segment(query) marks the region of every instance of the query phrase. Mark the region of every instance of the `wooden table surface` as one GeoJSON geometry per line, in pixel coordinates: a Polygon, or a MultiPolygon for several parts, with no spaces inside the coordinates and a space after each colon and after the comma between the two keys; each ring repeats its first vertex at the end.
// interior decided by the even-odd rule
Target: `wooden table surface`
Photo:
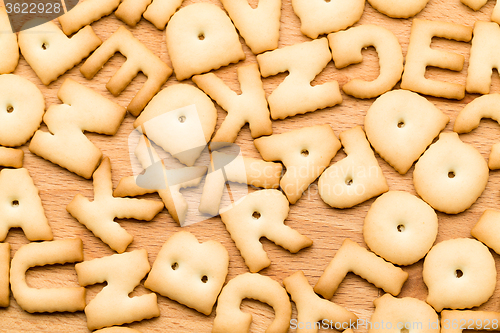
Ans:
{"type": "MultiPolygon", "coordinates": [[[[313,286],[346,237],[365,247],[362,234],[363,220],[374,199],[345,210],[333,209],[321,201],[315,181],[291,209],[286,224],[312,239],[314,245],[294,255],[267,240],[262,242],[273,264],[259,273],[280,281],[301,269],[313,286]]],[[[25,165],[39,190],[45,211],[56,240],[77,237],[83,239],[85,261],[113,254],[112,250],[66,212],[66,207],[77,193],[93,199],[92,183],[29,152],[27,143],[22,148],[25,153],[25,165]]],[[[228,281],[238,275],[249,271],[218,216],[185,228],[179,227],[165,210],[150,222],[124,220],[119,222],[135,239],[127,250],[146,249],[152,265],[162,245],[174,232],[187,229],[201,241],[218,240],[229,250],[230,259],[228,281]]],[[[14,73],[35,82],[44,94],[47,106],[59,103],[57,92],[64,80],[70,77],[124,106],[128,104],[146,79],[140,74],[121,95],[115,98],[105,89],[105,84],[124,61],[124,57],[116,54],[92,80],[86,80],[79,72],[80,64],[47,87],[43,85],[23,58],[14,73]]],[[[88,332],[84,313],[30,314],[21,310],[12,296],[10,306],[0,310],[0,332],[88,332]]],[[[273,122],[274,133],[283,133],[294,129],[317,124],[330,124],[336,134],[364,123],[364,116],[373,101],[355,99],[342,93],[344,101],[337,106],[273,122]]],[[[127,325],[143,332],[210,332],[215,313],[206,316],[159,295],[161,317],[127,325]]],[[[471,208],[458,215],[439,214],[439,232],[436,242],[459,237],[471,237],[469,232],[486,208],[499,208],[500,172],[491,170],[486,190],[471,208]]],[[[115,188],[121,178],[132,174],[128,153],[127,139],[133,128],[134,117],[128,113],[117,135],[112,137],[88,134],[89,139],[112,161],[112,177],[115,188]]],[[[331,300],[352,311],[362,319],[368,320],[374,311],[373,300],[384,293],[380,290],[350,272],[331,300]]],[[[430,0],[427,6],[417,17],[451,22],[472,26],[476,20],[489,20],[495,1],[490,1],[477,13],[455,0],[430,0]]],[[[373,47],[363,51],[364,62],[338,71],[331,62],[312,84],[337,80],[341,86],[353,78],[373,79],[378,76],[378,59],[373,47]]],[[[78,286],[73,264],[33,268],[28,273],[28,283],[34,287],[78,286]]],[[[356,25],[371,23],[388,28],[396,35],[406,56],[412,19],[392,19],[378,12],[367,3],[362,18],[356,25]]],[[[431,46],[463,54],[467,60],[461,73],[431,68],[426,73],[428,78],[465,84],[470,47],[470,43],[462,43],[436,38],[431,46]]],[[[492,145],[500,140],[500,126],[493,121],[484,119],[477,130],[460,136],[462,140],[473,145],[487,159],[492,145]]],[[[129,28],[135,36],[164,61],[170,65],[164,34],[143,18],[135,28],[129,28]]],[[[293,12],[290,0],[283,0],[279,48],[310,40],[301,34],[299,18],[293,12]]],[[[402,268],[410,274],[400,295],[425,300],[428,291],[422,280],[422,259],[417,264],[402,268]]],[[[241,308],[254,315],[251,332],[263,332],[273,317],[272,308],[256,301],[244,300],[241,308]]],[[[412,178],[413,168],[405,175],[400,175],[377,155],[378,160],[391,190],[402,190],[415,194],[412,178]]],[[[464,100],[456,101],[429,97],[428,99],[452,119],[444,131],[451,131],[457,115],[464,106],[478,96],[467,94],[464,100]]],[[[257,62],[255,56],[243,45],[247,57],[245,61],[215,71],[234,91],[240,91],[235,72],[240,65],[257,62]]],[[[103,42],[122,24],[113,14],[91,25],[103,42]]],[[[241,148],[244,156],[259,157],[250,136],[248,126],[244,126],[236,142],[241,148]]],[[[12,229],[5,241],[12,245],[11,256],[28,241],[20,229],[12,229]]],[[[284,78],[286,73],[263,79],[266,94],[270,94],[284,78]]],[[[494,311],[499,310],[500,292],[498,285],[493,297],[478,309],[494,311]]],[[[87,301],[91,300],[104,285],[88,287],[87,301]]],[[[491,93],[500,92],[500,80],[495,70],[491,93]]],[[[225,117],[225,112],[218,106],[218,128],[225,117]]],[[[149,292],[141,284],[132,295],[149,292]]],[[[339,151],[332,164],[345,157],[345,152],[339,151]]],[[[166,83],[167,87],[178,83],[173,75],[166,83]]],[[[185,0],[182,6],[186,6],[201,0],[185,0]]],[[[222,7],[218,0],[203,0],[222,7]]],[[[147,195],[149,199],[160,200],[157,195],[147,195]]],[[[496,263],[500,264],[500,257],[493,253],[496,263]]],[[[259,0],[250,0],[251,5],[256,5],[259,0]]],[[[293,304],[293,319],[297,315],[293,304]]],[[[192,85],[191,79],[184,82],[192,85]]]]}

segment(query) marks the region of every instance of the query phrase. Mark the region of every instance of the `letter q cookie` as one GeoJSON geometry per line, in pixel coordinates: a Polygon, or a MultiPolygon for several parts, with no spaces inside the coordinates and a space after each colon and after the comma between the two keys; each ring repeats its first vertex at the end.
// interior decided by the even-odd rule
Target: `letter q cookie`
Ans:
{"type": "Polygon", "coordinates": [[[441,133],[437,142],[429,147],[416,164],[413,176],[414,186],[419,196],[436,210],[449,214],[457,214],[469,208],[483,192],[487,184],[489,171],[486,161],[475,148],[461,141],[457,133],[441,133]]]}
{"type": "Polygon", "coordinates": [[[476,240],[464,238],[458,238],[441,242],[433,247],[427,255],[423,265],[423,279],[429,291],[427,302],[439,312],[444,308],[459,309],[471,308],[485,303],[493,294],[495,289],[497,276],[495,262],[492,255],[486,246],[476,240]]]}

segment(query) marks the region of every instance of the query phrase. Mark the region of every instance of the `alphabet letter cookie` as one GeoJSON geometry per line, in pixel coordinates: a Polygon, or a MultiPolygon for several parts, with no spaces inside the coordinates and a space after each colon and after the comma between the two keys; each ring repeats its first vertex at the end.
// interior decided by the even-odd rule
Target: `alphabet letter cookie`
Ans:
{"type": "Polygon", "coordinates": [[[293,253],[297,252],[304,248],[312,245],[312,240],[284,224],[284,220],[287,218],[289,210],[289,203],[285,196],[278,190],[269,189],[265,190],[256,191],[249,194],[228,211],[221,213],[221,218],[236,245],[250,270],[253,273],[257,272],[270,265],[271,261],[264,250],[259,238],[264,237],[283,247],[293,253]]]}
{"type": "Polygon", "coordinates": [[[380,95],[392,89],[400,79],[403,71],[403,56],[401,47],[395,35],[388,29],[379,26],[368,24],[351,28],[346,31],[341,31],[328,36],[329,44],[332,51],[333,59],[337,68],[343,68],[352,64],[362,62],[363,59],[361,51],[369,46],[373,46],[376,50],[379,58],[380,74],[377,79],[369,82],[359,79],[354,79],[345,84],[342,89],[346,94],[351,95],[357,98],[372,98],[380,95]]]}
{"type": "Polygon", "coordinates": [[[291,304],[288,296],[286,292],[279,283],[266,276],[254,273],[245,273],[234,278],[224,287],[219,297],[216,312],[216,316],[213,324],[212,333],[246,333],[249,331],[252,319],[252,314],[241,312],[240,307],[241,301],[246,298],[256,299],[273,307],[275,313],[275,317],[272,323],[265,331],[269,333],[283,333],[288,331],[292,312],[291,304]]]}
{"type": "Polygon", "coordinates": [[[321,175],[341,146],[332,129],[329,125],[318,125],[316,126],[306,127],[281,134],[264,137],[254,140],[254,144],[265,161],[282,161],[286,168],[286,172],[281,179],[280,185],[291,204],[295,204],[309,185],[321,175]]]}
{"type": "Polygon", "coordinates": [[[430,66],[457,71],[461,71],[464,63],[464,57],[458,54],[431,49],[430,45],[433,37],[440,37],[465,42],[469,42],[472,37],[472,28],[454,23],[435,21],[430,21],[414,18],[412,26],[410,40],[406,57],[405,69],[402,77],[401,88],[433,96],[454,99],[462,99],[465,95],[465,86],[461,84],[431,80],[425,78],[426,66],[430,66]]]}
{"type": "Polygon", "coordinates": [[[106,282],[108,284],[84,307],[89,331],[109,326],[118,325],[160,316],[156,294],[150,293],[130,298],[129,294],[133,291],[150,270],[147,251],[142,249],[87,261],[75,265],[79,283],[83,286],[106,282]]]}
{"type": "Polygon", "coordinates": [[[321,85],[311,86],[311,83],[318,74],[324,69],[331,60],[331,55],[326,37],[320,39],[301,43],[261,54],[256,57],[263,77],[273,76],[288,70],[289,74],[285,79],[271,94],[268,98],[272,119],[283,119],[287,117],[314,111],[320,109],[333,106],[342,102],[342,99],[337,81],[327,82],[321,85]]]}
{"type": "Polygon", "coordinates": [[[95,172],[93,176],[94,188],[94,201],[91,202],[79,193],[66,208],[68,212],[91,231],[99,238],[113,249],[119,253],[123,253],[134,238],[114,221],[115,218],[132,218],[149,221],[153,219],[163,208],[163,203],[149,200],[144,200],[125,198],[114,198],[111,179],[111,166],[109,158],[105,157],[100,166],[95,172]]]}
{"type": "Polygon", "coordinates": [[[327,168],[324,173],[320,176],[318,183],[319,193],[323,201],[333,207],[338,208],[347,208],[352,207],[373,197],[381,194],[389,190],[386,180],[361,127],[357,126],[340,134],[340,139],[346,153],[347,157],[327,168]]]}
{"type": "Polygon", "coordinates": [[[48,85],[53,81],[79,63],[98,47],[102,42],[93,31],[92,27],[87,26],[70,38],[69,38],[52,22],[47,22],[26,30],[22,30],[19,34],[19,46],[22,54],[28,63],[40,79],[44,85],[48,85]]]}
{"type": "Polygon", "coordinates": [[[58,97],[64,104],[51,106],[45,115],[44,120],[50,132],[40,131],[36,132],[29,146],[31,152],[65,168],[85,178],[89,179],[99,163],[102,156],[101,151],[82,133],[86,131],[109,135],[114,135],[117,131],[125,116],[126,110],[122,107],[84,86],[71,79],[67,79],[58,91],[58,97]]]}
{"type": "Polygon", "coordinates": [[[38,289],[29,287],[26,281],[26,271],[31,267],[83,261],[83,245],[81,239],[74,239],[60,240],[48,242],[36,243],[32,243],[22,246],[15,254],[12,260],[10,275],[11,286],[13,295],[20,307],[24,310],[31,313],[36,312],[61,312],[66,311],[71,312],[80,311],[85,308],[85,288],[79,287],[47,288],[42,288],[38,289]]]}
{"type": "Polygon", "coordinates": [[[92,79],[96,74],[115,53],[119,52],[127,58],[126,62],[122,66],[107,83],[106,87],[113,95],[118,96],[136,76],[140,72],[147,76],[147,80],[143,86],[128,105],[127,109],[133,116],[138,116],[171,75],[172,71],[163,61],[154,54],[143,44],[133,36],[131,32],[122,26],[95,51],[85,62],[80,69],[81,73],[88,79],[92,79]]]}
{"type": "Polygon", "coordinates": [[[171,236],[162,247],[145,282],[145,287],[194,309],[206,315],[210,314],[225,281],[228,272],[229,258],[228,253],[223,245],[215,241],[210,241],[200,244],[194,235],[188,232],[180,231],[171,236]]]}
{"type": "Polygon", "coordinates": [[[196,74],[201,74],[245,59],[245,55],[241,46],[237,32],[228,16],[217,6],[207,3],[196,3],[180,9],[171,18],[166,30],[167,47],[176,76],[179,81],[189,78],[196,74]]]}
{"type": "Polygon", "coordinates": [[[17,35],[13,33],[5,7],[0,7],[0,31],[1,35],[0,40],[0,59],[3,59],[0,63],[0,74],[4,74],[11,73],[15,70],[18,64],[19,56],[19,49],[17,39],[17,35]]]}

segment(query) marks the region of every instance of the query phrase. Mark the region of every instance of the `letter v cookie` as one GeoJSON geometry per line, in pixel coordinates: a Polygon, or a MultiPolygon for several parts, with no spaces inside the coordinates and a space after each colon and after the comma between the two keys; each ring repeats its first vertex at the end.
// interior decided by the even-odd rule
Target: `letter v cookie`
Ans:
{"type": "Polygon", "coordinates": [[[9,229],[13,227],[21,227],[27,239],[31,241],[40,240],[52,240],[52,232],[44,212],[38,189],[35,186],[31,177],[26,169],[3,169],[0,173],[0,241],[4,241],[7,236],[9,229]]]}
{"type": "Polygon", "coordinates": [[[278,190],[269,189],[256,191],[251,193],[235,204],[233,208],[225,212],[221,213],[221,218],[251,272],[255,273],[269,266],[271,262],[260,242],[260,237],[265,237],[293,253],[297,252],[304,248],[312,245],[312,240],[284,224],[289,212],[289,203],[285,196],[278,190]]]}
{"type": "Polygon", "coordinates": [[[11,73],[15,70],[18,64],[19,58],[19,49],[17,39],[17,35],[13,33],[5,7],[0,7],[0,59],[3,59],[0,62],[0,74],[4,74],[11,73]]]}
{"type": "Polygon", "coordinates": [[[125,27],[121,26],[118,30],[100,46],[85,62],[80,69],[81,73],[90,81],[104,65],[117,51],[127,58],[125,62],[122,66],[107,83],[106,87],[113,95],[118,96],[140,72],[147,76],[147,80],[143,86],[131,101],[127,108],[132,115],[138,116],[149,102],[171,75],[172,71],[166,64],[137,39],[125,27]]]}
{"type": "Polygon", "coordinates": [[[347,208],[352,207],[373,197],[381,194],[389,190],[386,180],[375,156],[369,144],[361,127],[357,126],[340,134],[340,139],[347,155],[347,157],[327,168],[318,181],[319,193],[324,202],[335,208],[347,208]]]}
{"type": "Polygon", "coordinates": [[[102,42],[93,31],[92,27],[87,26],[70,38],[69,38],[52,22],[48,22],[26,30],[22,30],[19,34],[19,46],[22,54],[44,85],[48,85],[53,81],[79,63],[98,47],[102,42]]]}
{"type": "Polygon", "coordinates": [[[106,244],[119,253],[123,253],[134,238],[113,220],[116,218],[131,218],[142,220],[151,221],[163,208],[163,203],[149,200],[122,198],[114,198],[111,179],[111,166],[109,158],[105,157],[100,166],[95,172],[93,176],[94,190],[94,201],[91,202],[79,193],[66,208],[68,212],[91,231],[106,244]]]}
{"type": "Polygon", "coordinates": [[[311,86],[311,83],[318,74],[325,68],[332,58],[326,37],[320,39],[301,43],[261,54],[256,57],[263,77],[273,76],[288,70],[289,74],[285,79],[271,94],[268,99],[272,119],[283,119],[287,117],[314,111],[320,109],[333,106],[342,102],[342,98],[337,81],[327,82],[321,85],[311,86]]]}
{"type": "Polygon", "coordinates": [[[31,141],[29,148],[31,152],[65,168],[85,178],[89,179],[99,163],[102,156],[101,151],[82,133],[86,131],[109,135],[114,135],[117,131],[125,116],[126,112],[124,108],[71,79],[67,79],[63,84],[58,92],[58,97],[64,104],[51,106],[44,116],[44,121],[48,128],[49,132],[38,130],[31,141]]]}
{"type": "Polygon", "coordinates": [[[254,140],[254,144],[265,161],[282,161],[286,168],[286,172],[281,179],[280,184],[290,203],[294,204],[302,195],[307,188],[326,168],[341,146],[332,129],[329,125],[316,125],[318,126],[307,127],[281,134],[264,137],[254,140]]]}
{"type": "Polygon", "coordinates": [[[238,67],[238,79],[240,83],[242,93],[238,95],[223,83],[224,82],[212,73],[201,75],[196,75],[192,79],[197,85],[201,89],[221,106],[228,114],[213,138],[211,142],[224,142],[233,143],[242,127],[248,122],[253,139],[254,138],[272,134],[272,124],[270,119],[268,106],[259,70],[256,64],[238,67]]]}
{"type": "Polygon", "coordinates": [[[281,0],[260,0],[256,9],[251,7],[247,0],[222,0],[221,2],[241,35],[254,54],[258,54],[270,50],[276,49],[278,45],[280,25],[281,9],[281,0]]]}
{"type": "MultiPolygon", "coordinates": [[[[350,325],[359,319],[355,314],[332,302],[321,298],[315,294],[307,279],[302,271],[299,271],[284,279],[283,283],[287,291],[296,305],[298,314],[297,318],[297,322],[302,323],[316,323],[326,319],[332,325],[336,327],[339,325],[343,328],[350,325]]],[[[307,330],[308,332],[317,333],[317,328],[307,330]]],[[[296,331],[300,332],[301,328],[296,331]]]]}
{"type": "Polygon", "coordinates": [[[404,283],[408,277],[408,273],[404,271],[400,268],[388,262],[349,239],[345,239],[341,247],[327,267],[315,286],[314,291],[329,300],[332,297],[348,272],[352,272],[385,291],[390,293],[395,296],[399,294],[404,283]]]}

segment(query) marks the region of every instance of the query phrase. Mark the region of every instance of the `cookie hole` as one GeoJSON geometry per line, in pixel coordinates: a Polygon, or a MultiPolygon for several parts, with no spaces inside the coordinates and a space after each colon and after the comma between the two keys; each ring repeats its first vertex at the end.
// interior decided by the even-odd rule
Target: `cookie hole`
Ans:
{"type": "Polygon", "coordinates": [[[403,121],[399,121],[401,122],[398,122],[397,126],[399,127],[397,128],[402,128],[406,125],[405,124],[403,121]]]}
{"type": "Polygon", "coordinates": [[[327,3],[330,3],[331,0],[323,0],[327,3]]]}
{"type": "Polygon", "coordinates": [[[177,270],[179,266],[177,262],[173,263],[171,266],[172,270],[177,270]]]}
{"type": "Polygon", "coordinates": [[[452,171],[451,170],[448,174],[448,178],[452,179],[455,178],[455,173],[452,171]]]}
{"type": "Polygon", "coordinates": [[[201,32],[198,36],[199,41],[200,40],[204,40],[205,38],[204,34],[202,33],[201,32]]]}
{"type": "Polygon", "coordinates": [[[459,269],[458,268],[455,272],[455,275],[457,278],[461,278],[463,276],[463,272],[459,269]]]}
{"type": "Polygon", "coordinates": [[[180,116],[178,119],[178,120],[180,123],[184,123],[186,121],[186,117],[184,116],[180,116]]]}
{"type": "Polygon", "coordinates": [[[19,205],[19,201],[17,200],[13,200],[11,204],[13,208],[14,207],[18,207],[19,205]]]}
{"type": "Polygon", "coordinates": [[[301,155],[305,157],[307,157],[309,155],[309,151],[307,149],[303,149],[301,152],[301,155]]]}
{"type": "Polygon", "coordinates": [[[205,274],[201,279],[201,280],[203,283],[207,283],[208,282],[208,278],[205,274]]]}
{"type": "Polygon", "coordinates": [[[11,113],[15,110],[14,109],[12,106],[8,106],[6,110],[8,114],[9,113],[11,113]]]}
{"type": "Polygon", "coordinates": [[[261,215],[259,212],[255,211],[256,212],[253,212],[252,216],[254,219],[258,219],[262,216],[261,215]]]}
{"type": "Polygon", "coordinates": [[[349,178],[345,180],[345,184],[348,186],[350,186],[354,183],[353,182],[352,178],[349,178]]]}
{"type": "Polygon", "coordinates": [[[409,333],[409,330],[407,328],[403,328],[399,331],[402,333],[409,333]]]}
{"type": "Polygon", "coordinates": [[[48,46],[46,43],[43,43],[41,47],[43,50],[47,50],[48,46]]]}
{"type": "Polygon", "coordinates": [[[403,232],[405,230],[405,226],[401,224],[397,226],[398,233],[399,232],[403,232]]]}

